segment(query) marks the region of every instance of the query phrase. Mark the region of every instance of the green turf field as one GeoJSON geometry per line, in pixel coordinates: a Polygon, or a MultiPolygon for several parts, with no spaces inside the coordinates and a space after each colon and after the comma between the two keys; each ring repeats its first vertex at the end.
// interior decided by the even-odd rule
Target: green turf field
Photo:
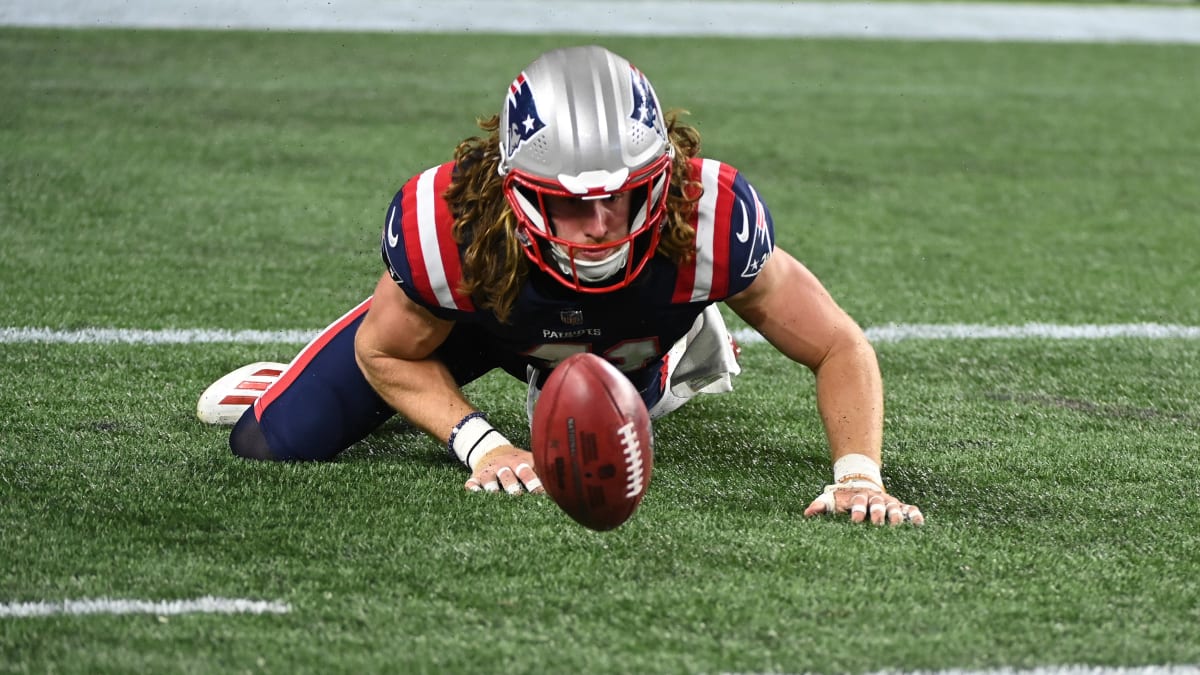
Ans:
{"type": "MultiPolygon", "coordinates": [[[[761,344],[746,346],[737,393],[696,401],[656,426],[656,471],[643,507],[626,526],[604,535],[579,528],[546,499],[464,494],[465,472],[435,443],[393,424],[328,465],[261,465],[230,457],[224,431],[195,421],[195,398],[216,376],[252,360],[289,360],[299,344],[0,344],[0,605],[91,599],[166,601],[212,597],[282,602],[288,613],[0,617],[0,672],[759,673],[1200,664],[1200,343],[1193,339],[905,341],[878,345],[888,395],[885,478],[896,495],[921,506],[930,522],[922,530],[871,528],[799,515],[830,477],[809,375],[761,344]]],[[[738,165],[772,208],[779,244],[806,262],[862,324],[1200,324],[1200,47],[654,38],[605,41],[649,73],[667,107],[685,107],[705,137],[705,154],[738,165]]],[[[505,85],[537,53],[580,38],[0,29],[0,327],[316,330],[365,297],[381,271],[376,245],[390,196],[408,176],[444,159],[478,116],[497,111],[505,85]]],[[[468,391],[517,442],[527,442],[521,384],[489,376],[468,391]]]]}

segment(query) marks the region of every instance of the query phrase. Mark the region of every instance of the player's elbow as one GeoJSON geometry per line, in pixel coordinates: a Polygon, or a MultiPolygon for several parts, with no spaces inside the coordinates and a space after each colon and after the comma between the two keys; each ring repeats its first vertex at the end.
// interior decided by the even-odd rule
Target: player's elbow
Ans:
{"type": "Polygon", "coordinates": [[[366,379],[374,385],[381,377],[382,372],[386,369],[386,364],[396,359],[384,351],[360,330],[355,338],[354,347],[354,354],[356,362],[366,379]]]}
{"type": "Polygon", "coordinates": [[[814,370],[818,370],[822,364],[832,361],[849,364],[859,371],[869,371],[878,372],[879,368],[877,355],[872,345],[861,328],[851,320],[847,325],[840,327],[824,355],[814,370]]]}

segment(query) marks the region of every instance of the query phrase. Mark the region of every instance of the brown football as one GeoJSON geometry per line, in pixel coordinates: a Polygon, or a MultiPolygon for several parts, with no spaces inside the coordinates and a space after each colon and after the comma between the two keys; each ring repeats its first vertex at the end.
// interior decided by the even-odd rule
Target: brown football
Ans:
{"type": "Polygon", "coordinates": [[[531,445],[536,471],[550,497],[574,520],[591,529],[601,531],[614,529],[628,520],[642,501],[651,477],[653,461],[652,432],[648,411],[640,395],[630,381],[610,363],[590,353],[579,353],[571,356],[559,364],[548,377],[535,406],[531,434],[531,445]]]}

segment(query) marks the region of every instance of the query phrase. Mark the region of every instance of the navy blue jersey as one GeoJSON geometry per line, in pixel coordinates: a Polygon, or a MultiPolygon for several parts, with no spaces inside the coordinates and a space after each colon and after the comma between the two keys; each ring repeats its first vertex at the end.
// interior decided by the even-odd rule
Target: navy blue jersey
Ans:
{"type": "Polygon", "coordinates": [[[503,369],[523,380],[529,364],[545,373],[569,355],[586,350],[602,356],[626,373],[640,389],[656,376],[664,355],[690,329],[697,316],[708,305],[743,291],[754,279],[773,251],[773,220],[752,186],[732,167],[714,160],[692,158],[693,178],[701,182],[703,193],[691,222],[697,233],[694,259],[678,267],[663,256],[655,256],[631,286],[610,293],[584,294],[573,292],[533,266],[506,323],[500,323],[490,311],[481,310],[458,288],[462,277],[462,250],[452,236],[453,215],[442,197],[453,175],[453,162],[434,167],[409,180],[396,195],[388,211],[382,238],[382,255],[392,277],[412,300],[444,319],[476,325],[491,344],[480,347],[497,356],[503,369]]]}

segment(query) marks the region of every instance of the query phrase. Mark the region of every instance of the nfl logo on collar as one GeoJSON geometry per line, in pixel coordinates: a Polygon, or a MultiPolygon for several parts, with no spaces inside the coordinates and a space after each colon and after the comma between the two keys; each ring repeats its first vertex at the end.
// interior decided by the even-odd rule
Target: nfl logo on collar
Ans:
{"type": "Polygon", "coordinates": [[[560,320],[564,325],[577,326],[582,325],[584,321],[582,311],[577,309],[572,309],[568,310],[560,310],[560,320]]]}

